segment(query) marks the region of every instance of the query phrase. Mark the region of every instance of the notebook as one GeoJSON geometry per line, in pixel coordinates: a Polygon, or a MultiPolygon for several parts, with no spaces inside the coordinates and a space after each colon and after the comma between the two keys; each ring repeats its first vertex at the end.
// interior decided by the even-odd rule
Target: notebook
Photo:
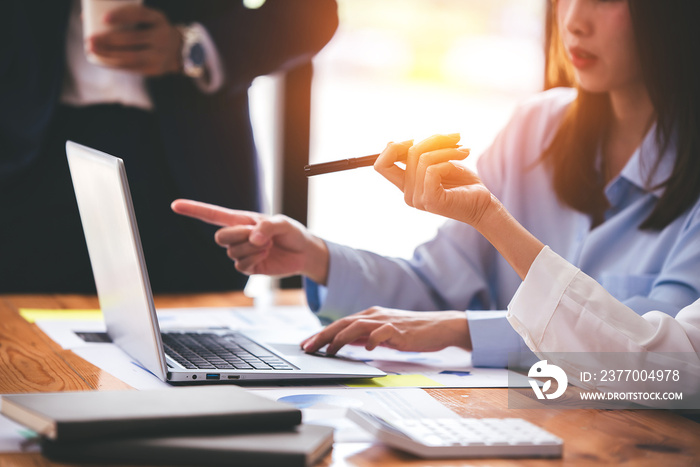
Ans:
{"type": "Polygon", "coordinates": [[[322,380],[386,376],[384,372],[364,363],[340,358],[329,358],[304,353],[298,345],[280,344],[257,341],[232,330],[214,330],[206,329],[183,332],[160,332],[145,261],[123,161],[105,153],[68,141],[66,145],[67,156],[99,299],[107,330],[112,342],[162,380],[175,384],[196,384],[210,382],[244,382],[313,379],[322,380]],[[187,349],[189,343],[195,349],[187,349]]]}
{"type": "Polygon", "coordinates": [[[290,430],[301,423],[301,411],[295,407],[254,394],[239,387],[219,385],[144,391],[123,390],[117,391],[92,391],[3,395],[0,413],[49,439],[61,442],[79,441],[116,436],[156,436],[211,433],[217,432],[221,433],[290,430]]]}
{"type": "Polygon", "coordinates": [[[246,467],[305,467],[314,465],[331,449],[333,441],[333,427],[309,424],[300,426],[285,432],[242,434],[232,434],[116,439],[69,443],[59,443],[44,439],[41,444],[42,453],[52,461],[67,462],[124,464],[211,465],[246,467]]]}

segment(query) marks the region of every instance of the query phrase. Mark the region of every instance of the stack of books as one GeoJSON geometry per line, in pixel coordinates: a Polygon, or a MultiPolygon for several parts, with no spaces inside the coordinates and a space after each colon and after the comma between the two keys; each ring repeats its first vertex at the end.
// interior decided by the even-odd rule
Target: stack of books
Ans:
{"type": "Polygon", "coordinates": [[[148,391],[97,391],[3,395],[0,411],[3,415],[31,429],[41,436],[42,454],[54,461],[65,462],[163,464],[178,465],[294,466],[306,467],[315,464],[331,449],[333,438],[332,427],[301,424],[301,413],[297,408],[259,396],[237,386],[207,386],[148,391]]]}

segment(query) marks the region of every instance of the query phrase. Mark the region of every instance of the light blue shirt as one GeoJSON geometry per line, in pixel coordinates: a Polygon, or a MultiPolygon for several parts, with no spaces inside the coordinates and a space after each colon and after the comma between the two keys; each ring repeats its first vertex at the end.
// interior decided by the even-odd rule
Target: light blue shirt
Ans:
{"type": "MultiPolygon", "coordinates": [[[[655,167],[658,151],[653,128],[618,176],[604,190],[610,203],[605,222],[591,230],[591,218],[560,203],[553,190],[551,172],[539,159],[553,137],[565,111],[576,95],[575,89],[559,88],[542,93],[519,106],[511,120],[477,163],[480,178],[520,223],[554,251],[597,281],[614,296],[639,314],[658,309],[673,316],[700,296],[700,201],[661,231],[642,231],[637,228],[650,214],[662,190],[647,189],[667,179],[671,172],[675,158],[675,148],[670,144],[651,180],[648,173],[655,167]]],[[[472,361],[475,366],[506,367],[509,352],[529,352],[527,346],[506,320],[506,308],[521,282],[510,266],[482,236],[468,225],[449,220],[439,230],[435,238],[417,247],[411,260],[390,258],[328,242],[330,261],[327,288],[306,280],[307,296],[311,307],[321,318],[334,319],[375,306],[411,310],[467,310],[473,350],[472,361]]]]}

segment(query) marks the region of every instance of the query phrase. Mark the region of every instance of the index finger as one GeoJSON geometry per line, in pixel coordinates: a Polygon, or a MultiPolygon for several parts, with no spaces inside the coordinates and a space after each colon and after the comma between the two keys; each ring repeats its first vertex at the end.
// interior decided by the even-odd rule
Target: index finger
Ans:
{"type": "Polygon", "coordinates": [[[396,186],[403,191],[404,183],[404,170],[395,165],[396,162],[405,160],[408,150],[413,143],[413,139],[399,143],[389,143],[385,149],[377,159],[374,165],[374,169],[396,186]]]}
{"type": "Polygon", "coordinates": [[[319,332],[303,341],[302,346],[303,350],[308,353],[313,353],[332,341],[338,333],[351,324],[354,320],[351,315],[350,317],[345,317],[331,323],[319,332]]]}
{"type": "Polygon", "coordinates": [[[197,219],[207,223],[219,226],[252,225],[256,224],[258,217],[258,213],[230,209],[211,204],[191,200],[179,199],[171,202],[171,208],[175,213],[197,219]]]}

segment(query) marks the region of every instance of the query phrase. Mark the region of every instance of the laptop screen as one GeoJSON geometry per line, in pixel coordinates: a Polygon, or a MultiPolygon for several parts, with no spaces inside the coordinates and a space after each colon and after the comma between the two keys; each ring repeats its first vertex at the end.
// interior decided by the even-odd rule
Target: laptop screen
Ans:
{"type": "Polygon", "coordinates": [[[139,234],[123,161],[105,153],[68,141],[66,145],[67,156],[101,308],[103,312],[107,330],[113,342],[151,372],[165,380],[166,365],[162,350],[162,343],[139,234]]]}

